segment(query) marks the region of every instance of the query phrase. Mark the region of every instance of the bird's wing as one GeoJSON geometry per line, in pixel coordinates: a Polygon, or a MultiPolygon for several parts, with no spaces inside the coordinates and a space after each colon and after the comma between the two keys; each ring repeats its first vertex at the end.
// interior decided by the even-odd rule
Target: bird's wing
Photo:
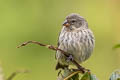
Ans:
{"type": "MultiPolygon", "coordinates": [[[[57,41],[58,41],[57,46],[58,48],[60,44],[59,41],[59,37],[61,32],[59,32],[59,35],[57,41]]],[[[56,53],[55,55],[55,60],[56,58],[56,53]]],[[[57,51],[56,50],[56,52],[57,52],[57,51]]]]}

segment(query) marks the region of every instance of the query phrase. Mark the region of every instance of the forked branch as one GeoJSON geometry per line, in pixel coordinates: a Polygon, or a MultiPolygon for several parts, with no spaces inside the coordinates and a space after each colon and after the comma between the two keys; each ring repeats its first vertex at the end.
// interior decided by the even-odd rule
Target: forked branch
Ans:
{"type": "MultiPolygon", "coordinates": [[[[35,41],[28,41],[23,43],[16,48],[19,48],[25,46],[28,44],[32,43],[35,44],[46,47],[49,49],[56,51],[58,50],[59,51],[67,57],[71,56],[69,55],[71,54],[62,50],[57,47],[50,45],[43,44],[39,42],[35,41]]],[[[73,59],[70,61],[82,72],[80,73],[85,73],[85,70],[87,70],[80,65],[73,59]]]]}

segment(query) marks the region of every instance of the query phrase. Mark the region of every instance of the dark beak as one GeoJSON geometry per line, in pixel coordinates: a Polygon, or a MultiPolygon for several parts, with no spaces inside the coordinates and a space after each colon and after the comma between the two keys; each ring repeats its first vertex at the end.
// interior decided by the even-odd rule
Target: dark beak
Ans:
{"type": "Polygon", "coordinates": [[[69,27],[70,25],[66,19],[63,24],[63,26],[69,27]]]}

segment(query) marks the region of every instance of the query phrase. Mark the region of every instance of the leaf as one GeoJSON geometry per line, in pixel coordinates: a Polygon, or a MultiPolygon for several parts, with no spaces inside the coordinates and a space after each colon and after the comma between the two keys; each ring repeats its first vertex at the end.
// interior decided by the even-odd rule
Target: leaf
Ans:
{"type": "Polygon", "coordinates": [[[120,78],[117,78],[117,80],[120,80],[120,78]]]}
{"type": "Polygon", "coordinates": [[[76,74],[70,78],[73,80],[79,80],[79,74],[78,73],[76,74]]]}
{"type": "Polygon", "coordinates": [[[117,70],[113,72],[109,80],[120,80],[120,70],[117,70]]]}
{"type": "Polygon", "coordinates": [[[93,76],[90,72],[86,72],[82,77],[81,80],[98,80],[94,74],[93,76]]]}
{"type": "MultiPolygon", "coordinates": [[[[64,70],[64,72],[63,76],[65,77],[64,80],[79,80],[79,75],[80,71],[78,71],[74,72],[69,69],[67,70],[68,69],[64,70]],[[67,73],[67,77],[66,75],[67,73]],[[69,72],[68,73],[68,71],[69,71],[69,72]]],[[[63,80],[63,79],[62,78],[62,80],[63,80]]]]}
{"type": "Polygon", "coordinates": [[[82,76],[81,80],[90,80],[90,74],[87,72],[82,76]]]}
{"type": "Polygon", "coordinates": [[[116,44],[113,48],[113,49],[120,48],[120,44],[116,44]]]}

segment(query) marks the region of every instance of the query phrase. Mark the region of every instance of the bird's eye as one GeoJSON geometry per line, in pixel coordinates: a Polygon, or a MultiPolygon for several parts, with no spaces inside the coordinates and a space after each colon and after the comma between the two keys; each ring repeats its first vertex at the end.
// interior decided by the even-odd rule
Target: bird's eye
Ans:
{"type": "Polygon", "coordinates": [[[73,20],[72,19],[72,23],[75,23],[77,21],[73,20]]]}

